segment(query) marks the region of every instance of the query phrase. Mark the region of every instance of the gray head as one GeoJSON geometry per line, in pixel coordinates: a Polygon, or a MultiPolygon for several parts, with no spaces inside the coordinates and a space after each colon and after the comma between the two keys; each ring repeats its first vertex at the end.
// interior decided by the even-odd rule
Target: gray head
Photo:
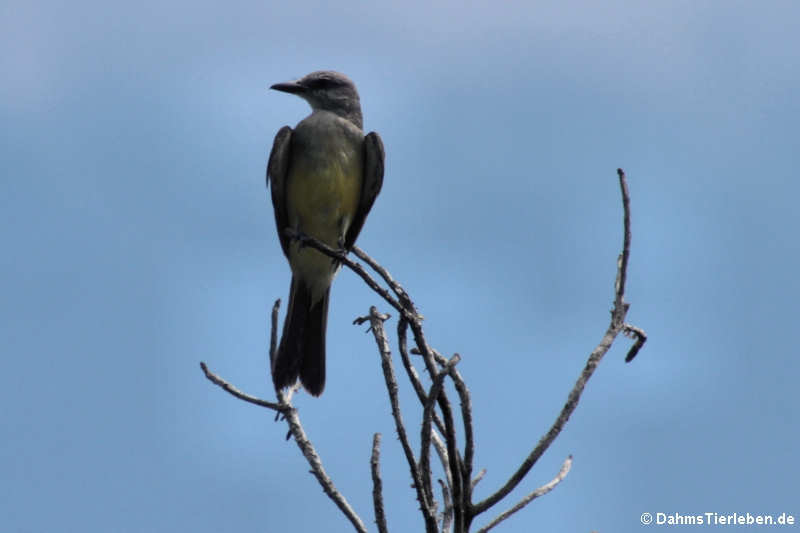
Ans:
{"type": "Polygon", "coordinates": [[[321,110],[329,111],[350,121],[360,128],[364,127],[358,94],[353,82],[346,75],[333,71],[315,71],[297,80],[271,85],[272,89],[300,96],[308,102],[314,111],[321,110]]]}

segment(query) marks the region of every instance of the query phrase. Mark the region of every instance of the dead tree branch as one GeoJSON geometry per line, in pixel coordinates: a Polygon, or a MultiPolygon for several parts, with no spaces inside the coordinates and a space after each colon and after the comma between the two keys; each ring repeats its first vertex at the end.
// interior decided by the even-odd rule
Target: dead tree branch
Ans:
{"type": "MultiPolygon", "coordinates": [[[[631,240],[630,198],[625,173],[617,169],[623,208],[623,246],[618,258],[611,320],[598,345],[592,350],[565,403],[552,424],[504,484],[481,502],[472,503],[473,490],[486,473],[484,468],[473,478],[475,450],[472,402],[466,383],[456,367],[462,356],[456,354],[448,360],[429,345],[423,329],[423,319],[410,295],[388,270],[358,247],[353,247],[352,252],[378,275],[376,279],[360,264],[349,259],[344,251],[334,249],[309,236],[287,229],[286,234],[306,246],[312,247],[353,271],[377,294],[398,312],[397,339],[401,361],[422,410],[419,456],[415,456],[403,419],[389,340],[383,323],[390,318],[372,305],[367,316],[355,319],[356,325],[369,322],[378,350],[396,431],[409,469],[427,533],[447,532],[466,533],[475,518],[503,500],[516,488],[559,435],[577,406],[588,381],[620,333],[635,340],[625,359],[629,363],[648,339],[643,329],[625,322],[629,307],[625,295],[631,240]],[[437,480],[442,492],[443,506],[440,513],[434,494],[430,446],[437,452],[445,478],[437,480]],[[459,443],[453,411],[445,384],[449,378],[459,398],[463,443],[459,443]],[[409,354],[419,355],[431,384],[425,387],[423,373],[418,371],[409,354]],[[409,349],[407,336],[410,329],[414,346],[409,349]]],[[[208,380],[239,399],[274,411],[286,420],[289,430],[322,488],[351,522],[357,532],[367,532],[365,526],[324,470],[321,460],[301,425],[297,409],[290,403],[294,389],[276,391],[277,402],[268,401],[246,394],[212,372],[201,361],[201,367],[208,380]]],[[[570,455],[552,480],[530,492],[514,505],[491,520],[478,532],[487,532],[539,497],[552,491],[567,475],[573,463],[570,455]]],[[[380,533],[388,533],[380,472],[380,433],[373,436],[370,464],[373,486],[373,503],[377,528],[380,533]]],[[[274,359],[277,345],[279,299],[271,309],[270,362],[274,359]]]]}
{"type": "Polygon", "coordinates": [[[383,326],[383,322],[388,319],[388,315],[380,314],[373,305],[368,316],[356,319],[357,325],[369,320],[381,358],[382,366],[396,429],[405,454],[417,494],[417,498],[424,518],[427,532],[432,533],[437,532],[435,513],[432,494],[426,491],[422,474],[413,453],[403,421],[398,396],[398,386],[394,371],[389,344],[383,326]]]}
{"type": "MultiPolygon", "coordinates": [[[[304,430],[295,407],[290,402],[292,388],[285,394],[281,390],[276,391],[278,403],[263,400],[242,392],[228,382],[209,370],[205,362],[200,362],[201,367],[206,377],[213,383],[219,386],[234,396],[250,403],[275,410],[285,419],[289,427],[289,433],[294,439],[311,468],[311,472],[320,484],[323,490],[348,519],[359,533],[366,533],[367,529],[361,519],[336,487],[324,468],[317,452],[304,430]]],[[[277,317],[280,301],[278,299],[273,306],[271,317],[272,330],[271,335],[269,360],[272,361],[275,355],[277,322],[277,317]]]]}
{"type": "Polygon", "coordinates": [[[533,500],[549,492],[565,478],[571,468],[572,462],[572,456],[569,456],[564,462],[558,474],[549,482],[533,491],[527,495],[519,502],[511,508],[498,516],[483,528],[479,529],[477,533],[485,533],[524,507],[533,500]]]}
{"type": "Polygon", "coordinates": [[[385,516],[382,492],[382,482],[379,467],[381,433],[375,433],[373,437],[373,443],[371,457],[370,461],[373,484],[373,501],[376,524],[380,533],[388,533],[388,530],[385,516]]]}
{"type": "Polygon", "coordinates": [[[611,321],[600,342],[591,353],[564,406],[551,427],[525,459],[517,470],[499,490],[474,506],[473,511],[475,515],[482,513],[497,503],[514,489],[548,448],[559,434],[577,406],[586,384],[620,332],[625,326],[624,322],[629,306],[624,300],[624,295],[631,241],[630,218],[630,200],[626,178],[622,169],[618,169],[624,214],[623,221],[623,249],[619,256],[615,287],[614,307],[611,312],[611,321]]]}

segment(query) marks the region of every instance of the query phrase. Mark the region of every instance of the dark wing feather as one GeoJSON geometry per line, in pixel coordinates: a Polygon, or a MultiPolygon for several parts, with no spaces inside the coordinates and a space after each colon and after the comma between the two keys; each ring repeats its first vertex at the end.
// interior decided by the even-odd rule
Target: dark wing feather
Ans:
{"type": "Polygon", "coordinates": [[[289,126],[285,126],[277,132],[270,154],[267,170],[267,183],[271,190],[271,196],[275,215],[276,227],[283,252],[288,257],[289,244],[290,238],[283,232],[288,226],[288,218],[286,206],[286,182],[288,175],[291,150],[291,140],[293,131],[289,126]]]}
{"type": "Polygon", "coordinates": [[[384,172],[384,163],[385,155],[382,140],[376,132],[371,132],[365,136],[363,144],[364,171],[361,194],[358,209],[345,237],[345,249],[350,250],[354,244],[362,228],[368,214],[382,187],[384,172]]]}

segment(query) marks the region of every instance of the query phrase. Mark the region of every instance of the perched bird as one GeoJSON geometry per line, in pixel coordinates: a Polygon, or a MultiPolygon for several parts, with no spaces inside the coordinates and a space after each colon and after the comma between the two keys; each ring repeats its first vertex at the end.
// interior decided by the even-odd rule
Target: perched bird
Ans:
{"type": "Polygon", "coordinates": [[[354,84],[346,75],[331,71],[317,71],[293,81],[271,85],[272,89],[296,95],[306,100],[312,108],[311,114],[298,123],[294,130],[286,125],[277,132],[270,155],[267,171],[279,240],[292,271],[288,309],[279,346],[271,364],[274,386],[279,389],[293,385],[299,379],[307,391],[316,397],[322,393],[325,385],[325,339],[330,287],[340,265],[336,261],[286,234],[286,228],[315,238],[333,248],[350,251],[382,186],[384,169],[384,149],[379,135],[374,132],[364,135],[360,100],[354,84]]]}

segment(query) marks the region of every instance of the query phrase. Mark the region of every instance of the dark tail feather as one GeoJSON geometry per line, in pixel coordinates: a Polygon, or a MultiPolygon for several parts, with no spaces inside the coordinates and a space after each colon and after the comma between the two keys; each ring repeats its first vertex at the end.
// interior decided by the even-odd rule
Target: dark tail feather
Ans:
{"type": "Polygon", "coordinates": [[[271,364],[273,380],[276,389],[281,389],[293,385],[297,380],[302,359],[302,333],[306,320],[308,308],[310,304],[310,296],[302,283],[298,283],[296,279],[292,276],[286,317],[280,342],[274,359],[271,364]]]}
{"type": "Polygon", "coordinates": [[[293,385],[299,377],[304,387],[314,396],[318,396],[323,392],[325,381],[325,341],[329,288],[322,299],[312,307],[311,302],[311,295],[305,284],[293,277],[290,289],[289,303],[281,340],[272,367],[273,380],[275,387],[279,389],[293,385]]]}
{"type": "Polygon", "coordinates": [[[324,389],[326,374],[326,329],[330,286],[322,298],[309,310],[306,321],[306,328],[304,334],[304,351],[300,371],[300,380],[307,391],[315,396],[321,395],[324,389]]]}

